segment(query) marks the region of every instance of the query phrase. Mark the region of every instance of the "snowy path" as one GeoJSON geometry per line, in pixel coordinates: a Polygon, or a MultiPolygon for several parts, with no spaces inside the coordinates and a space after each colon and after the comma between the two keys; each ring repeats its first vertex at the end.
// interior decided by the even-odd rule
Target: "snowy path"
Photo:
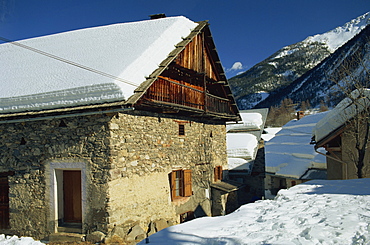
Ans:
{"type": "Polygon", "coordinates": [[[248,244],[327,244],[370,244],[370,179],[363,179],[359,180],[335,181],[313,181],[296,186],[288,190],[281,190],[276,200],[265,200],[243,206],[235,212],[229,215],[220,217],[209,217],[201,218],[179,225],[168,228],[149,237],[149,244],[221,244],[225,245],[248,244]]]}

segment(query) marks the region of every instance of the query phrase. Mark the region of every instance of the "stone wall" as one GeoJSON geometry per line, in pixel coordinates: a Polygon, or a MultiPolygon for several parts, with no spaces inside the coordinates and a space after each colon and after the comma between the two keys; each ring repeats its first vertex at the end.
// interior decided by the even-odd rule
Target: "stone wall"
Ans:
{"type": "Polygon", "coordinates": [[[127,240],[138,240],[169,225],[179,223],[179,214],[191,211],[197,216],[211,215],[210,184],[213,179],[213,168],[220,164],[227,170],[225,125],[208,122],[190,121],[186,118],[177,118],[160,114],[138,111],[132,111],[123,113],[84,116],[0,124],[0,172],[13,171],[14,175],[8,177],[10,188],[10,230],[0,231],[21,236],[31,236],[37,239],[41,239],[56,231],[60,217],[60,189],[58,177],[58,171],[73,169],[81,170],[82,176],[83,233],[100,231],[107,235],[107,239],[118,236],[127,240]],[[193,196],[172,201],[170,195],[169,172],[178,169],[192,169],[193,196]],[[185,124],[185,136],[179,136],[178,124],[185,124]]]}
{"type": "Polygon", "coordinates": [[[83,162],[86,167],[86,171],[89,181],[84,202],[85,207],[83,217],[84,226],[83,231],[87,232],[92,229],[107,230],[106,203],[106,192],[110,166],[109,157],[109,133],[106,126],[110,118],[104,115],[96,115],[87,117],[76,117],[16,123],[8,123],[0,124],[0,172],[14,171],[14,175],[9,177],[10,231],[6,232],[22,236],[31,236],[40,239],[55,231],[57,224],[56,210],[51,210],[57,206],[51,198],[51,194],[54,190],[50,183],[50,164],[58,162],[63,163],[78,169],[81,164],[74,166],[74,163],[83,162]]]}
{"type": "Polygon", "coordinates": [[[179,223],[180,214],[188,212],[194,212],[195,216],[211,215],[211,203],[209,198],[210,184],[213,179],[213,170],[215,166],[220,165],[227,169],[225,126],[221,124],[217,124],[189,121],[185,118],[177,118],[154,113],[134,111],[130,113],[116,115],[110,122],[112,152],[111,152],[113,167],[110,171],[111,177],[109,199],[109,230],[119,230],[121,234],[129,231],[138,224],[145,233],[153,232],[153,225],[163,221],[169,225],[179,223]],[[173,169],[192,169],[192,181],[193,195],[171,201],[169,175],[173,169]],[[185,135],[179,135],[179,124],[185,125],[185,135]]]}

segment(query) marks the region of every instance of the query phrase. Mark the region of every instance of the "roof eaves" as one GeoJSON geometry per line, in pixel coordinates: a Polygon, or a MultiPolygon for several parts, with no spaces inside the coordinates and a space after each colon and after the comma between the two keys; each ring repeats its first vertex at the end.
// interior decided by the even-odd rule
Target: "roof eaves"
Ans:
{"type": "MultiPolygon", "coordinates": [[[[207,21],[207,25],[205,26],[206,38],[207,38],[211,39],[208,43],[212,46],[209,47],[210,54],[215,62],[216,69],[220,79],[218,82],[223,84],[229,99],[233,102],[235,102],[235,99],[232,93],[229,85],[227,81],[223,67],[218,54],[217,51],[210,29],[208,26],[209,25],[207,21]]],[[[231,105],[236,114],[238,118],[238,120],[242,120],[239,112],[239,108],[238,108],[236,103],[231,103],[231,105]]]]}
{"type": "Polygon", "coordinates": [[[244,186],[244,184],[237,182],[229,180],[222,180],[224,181],[219,181],[211,184],[211,187],[217,189],[224,191],[229,193],[237,190],[244,186]]]}
{"type": "Polygon", "coordinates": [[[317,149],[323,146],[333,139],[339,135],[344,131],[345,125],[346,124],[342,124],[342,125],[328,134],[323,138],[319,141],[314,143],[315,145],[315,149],[317,149]]]}

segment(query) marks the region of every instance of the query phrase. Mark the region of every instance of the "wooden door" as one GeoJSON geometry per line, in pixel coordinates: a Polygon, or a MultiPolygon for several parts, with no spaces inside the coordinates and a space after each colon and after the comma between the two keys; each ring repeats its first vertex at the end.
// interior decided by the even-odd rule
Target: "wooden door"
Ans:
{"type": "Polygon", "coordinates": [[[8,178],[6,177],[0,177],[0,229],[8,229],[9,227],[9,189],[8,178]]]}
{"type": "Polygon", "coordinates": [[[64,222],[71,223],[82,223],[82,202],[81,195],[82,197],[81,186],[81,171],[77,170],[64,170],[63,173],[63,186],[64,208],[64,222]]]}

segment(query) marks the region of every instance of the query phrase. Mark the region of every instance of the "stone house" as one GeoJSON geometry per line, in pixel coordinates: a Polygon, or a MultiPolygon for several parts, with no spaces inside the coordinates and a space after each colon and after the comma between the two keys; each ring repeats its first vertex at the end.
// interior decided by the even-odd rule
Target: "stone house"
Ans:
{"type": "Polygon", "coordinates": [[[369,89],[354,90],[348,97],[344,99],[322,119],[317,124],[313,131],[312,143],[316,151],[326,157],[328,179],[334,180],[337,179],[352,179],[361,177],[366,178],[370,178],[370,154],[367,146],[369,142],[368,135],[369,137],[369,113],[368,109],[370,105],[369,101],[370,93],[369,89]],[[359,157],[361,154],[363,158],[363,167],[358,168],[359,157]],[[321,152],[322,147],[327,152],[321,152]]]}
{"type": "Polygon", "coordinates": [[[128,242],[138,241],[165,227],[200,216],[211,215],[212,198],[210,188],[214,178],[216,168],[227,170],[226,139],[225,122],[239,120],[239,114],[223,71],[207,22],[196,23],[184,17],[171,17],[90,28],[0,45],[1,58],[0,81],[4,89],[0,92],[0,233],[20,235],[43,239],[71,228],[81,234],[91,234],[99,230],[108,239],[115,237],[128,242]]]}

